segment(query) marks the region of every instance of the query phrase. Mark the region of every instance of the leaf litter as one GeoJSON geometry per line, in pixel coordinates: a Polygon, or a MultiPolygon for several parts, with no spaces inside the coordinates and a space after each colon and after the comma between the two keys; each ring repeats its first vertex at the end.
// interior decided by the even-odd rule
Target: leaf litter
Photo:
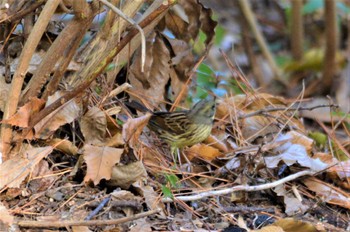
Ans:
{"type": "MultiPolygon", "coordinates": [[[[325,231],[336,218],[329,216],[327,224],[317,225],[313,216],[324,216],[318,212],[336,209],[349,210],[349,161],[334,158],[334,153],[346,154],[348,150],[341,142],[331,141],[322,147],[318,147],[313,139],[308,136],[301,115],[312,119],[313,113],[299,114],[298,108],[290,110],[294,103],[305,99],[292,100],[258,92],[249,86],[240,87],[241,94],[218,97],[214,126],[211,135],[204,142],[181,150],[177,161],[169,152],[169,147],[146,128],[151,113],[135,112],[125,106],[123,101],[108,95],[113,91],[104,79],[96,79],[89,90],[65,102],[66,93],[71,90],[70,83],[81,83],[69,71],[61,82],[61,86],[47,99],[33,96],[9,118],[1,121],[12,126],[13,138],[22,138],[13,142],[9,158],[0,164],[1,215],[0,228],[12,226],[29,227],[25,222],[31,219],[38,228],[42,220],[52,224],[46,227],[60,227],[71,226],[73,231],[110,231],[114,229],[134,231],[164,231],[187,230],[191,231],[224,230],[235,226],[253,231],[299,231],[325,231]],[[44,108],[48,107],[57,100],[65,103],[34,125],[33,136],[21,137],[24,129],[30,129],[32,117],[44,108]],[[154,213],[131,222],[88,226],[82,222],[88,217],[104,221],[136,216],[144,211],[154,213]],[[56,224],[64,221],[80,222],[80,225],[56,224]],[[265,222],[255,225],[253,214],[265,222]],[[317,205],[320,201],[328,206],[317,205]],[[300,215],[308,216],[301,220],[300,215]],[[101,206],[101,211],[95,212],[101,206]],[[101,204],[105,199],[106,205],[101,204]]],[[[190,75],[200,58],[206,55],[214,40],[216,22],[211,19],[212,12],[196,0],[178,2],[180,7],[170,9],[158,23],[159,28],[147,36],[145,72],[141,73],[139,49],[130,61],[127,74],[120,71],[120,75],[127,75],[132,88],[124,89],[123,97],[140,101],[151,109],[169,110],[168,101],[175,101],[178,95],[192,96],[195,83],[190,75]],[[198,41],[201,33],[205,33],[204,48],[193,52],[194,43],[198,41]],[[172,32],[171,36],[160,29],[166,29],[172,32]]],[[[9,95],[8,86],[1,75],[1,112],[5,111],[4,101],[9,95]]],[[[87,47],[81,47],[87,54],[87,62],[95,59],[92,39],[87,47]]],[[[91,71],[97,68],[89,63],[81,63],[76,68],[91,71]]],[[[331,114],[324,121],[342,121],[342,117],[333,118],[331,114]]],[[[188,108],[190,104],[183,98],[179,106],[188,108]]],[[[20,60],[16,58],[10,70],[18,67],[20,60]]],[[[29,66],[30,73],[35,73],[38,64],[29,66]]],[[[245,78],[240,77],[242,85],[248,82],[245,78]]],[[[121,32],[111,31],[116,38],[121,32]]],[[[105,31],[94,39],[107,35],[105,31]]],[[[341,215],[342,224],[347,216],[341,215]]],[[[232,74],[236,71],[229,65],[232,74]]],[[[107,54],[100,53],[99,58],[107,54]]]]}

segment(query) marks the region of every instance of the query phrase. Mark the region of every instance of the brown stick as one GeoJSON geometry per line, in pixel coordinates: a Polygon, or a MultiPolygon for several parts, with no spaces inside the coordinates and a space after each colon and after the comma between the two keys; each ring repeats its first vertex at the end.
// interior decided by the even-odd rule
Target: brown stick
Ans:
{"type": "Polygon", "coordinates": [[[94,226],[111,225],[115,225],[135,220],[141,218],[149,216],[160,212],[159,208],[158,210],[153,210],[141,213],[129,217],[119,218],[121,219],[107,220],[102,220],[80,221],[18,221],[16,224],[21,227],[25,227],[44,228],[60,228],[70,226],[94,226]]]}
{"type": "Polygon", "coordinates": [[[290,31],[291,35],[291,48],[293,57],[295,60],[299,60],[302,58],[303,52],[304,31],[303,28],[303,19],[302,12],[303,0],[293,0],[291,1],[292,5],[292,8],[291,27],[290,31]]]}
{"type": "Polygon", "coordinates": [[[36,1],[28,7],[18,12],[16,12],[12,14],[6,18],[0,21],[1,24],[3,21],[16,22],[16,21],[21,19],[28,14],[29,14],[42,5],[45,1],[43,0],[39,0],[37,1],[36,1]]]}
{"type": "Polygon", "coordinates": [[[323,93],[329,93],[330,89],[329,88],[332,84],[336,69],[336,60],[337,40],[338,40],[337,36],[336,3],[334,0],[325,0],[324,10],[325,12],[325,18],[326,26],[325,30],[326,38],[326,46],[323,67],[323,76],[322,81],[323,89],[323,93]]]}
{"type": "MultiPolygon", "coordinates": [[[[26,88],[23,92],[20,104],[24,104],[32,97],[36,96],[40,91],[42,87],[46,82],[54,68],[56,63],[61,59],[67,59],[67,56],[64,56],[68,49],[77,48],[82,38],[92,21],[94,15],[92,11],[85,13],[86,17],[82,19],[76,16],[63,30],[56,39],[47,52],[43,60],[40,64],[35,73],[29,82],[26,88]],[[75,38],[79,38],[78,40],[75,38]]],[[[84,4],[86,8],[89,8],[88,4],[84,4]]],[[[70,60],[73,56],[72,55],[67,63],[68,66],[70,60]]],[[[64,67],[60,67],[61,69],[64,67]]]]}

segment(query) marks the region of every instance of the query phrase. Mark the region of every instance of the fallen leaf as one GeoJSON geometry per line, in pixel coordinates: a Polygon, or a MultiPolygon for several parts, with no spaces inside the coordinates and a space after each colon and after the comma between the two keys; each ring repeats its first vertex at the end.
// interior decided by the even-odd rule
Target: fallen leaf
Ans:
{"type": "Polygon", "coordinates": [[[113,167],[112,172],[111,181],[110,179],[109,183],[114,186],[119,186],[124,189],[128,189],[130,185],[143,177],[146,177],[147,175],[146,171],[141,161],[137,161],[126,165],[122,165],[120,164],[113,167]]]}
{"type": "Polygon", "coordinates": [[[54,147],[49,146],[45,147],[33,148],[23,151],[22,158],[20,155],[12,159],[6,161],[0,165],[0,188],[6,187],[13,188],[19,188],[22,182],[39,162],[45,157],[52,152],[53,148],[54,147]]]}
{"type": "Polygon", "coordinates": [[[217,24],[212,18],[212,10],[207,8],[197,0],[178,0],[178,7],[175,12],[172,12],[165,16],[166,25],[173,33],[176,37],[184,40],[188,43],[191,39],[196,42],[200,30],[204,32],[206,36],[205,47],[209,47],[212,42],[215,35],[215,31],[214,30],[217,24]],[[175,14],[177,17],[173,17],[175,14]]]}
{"type": "Polygon", "coordinates": [[[274,150],[280,154],[268,157],[264,157],[265,163],[268,168],[276,168],[281,160],[287,165],[290,166],[296,163],[304,167],[307,167],[314,171],[321,171],[327,168],[329,166],[323,162],[319,159],[314,159],[309,156],[305,147],[298,144],[294,144],[290,141],[293,141],[291,134],[282,134],[277,137],[276,142],[284,141],[288,141],[276,148],[274,150]]]}
{"type": "Polygon", "coordinates": [[[322,181],[314,177],[309,177],[305,179],[302,179],[302,181],[311,191],[315,192],[317,196],[322,197],[323,201],[324,201],[330,204],[337,205],[344,208],[350,209],[350,194],[336,187],[322,181]]]}
{"type": "Polygon", "coordinates": [[[55,139],[47,140],[46,142],[47,144],[55,147],[54,149],[58,150],[64,153],[72,156],[76,156],[78,154],[78,150],[79,150],[77,146],[76,146],[70,141],[66,139],[62,139],[56,138],[55,139]]]}
{"type": "Polygon", "coordinates": [[[139,137],[144,128],[147,124],[152,114],[148,113],[147,114],[138,118],[129,118],[127,122],[123,125],[123,130],[122,134],[123,136],[123,140],[129,143],[130,147],[134,148],[135,145],[139,143],[138,140],[139,137]]]}
{"type": "Polygon", "coordinates": [[[165,96],[166,86],[169,80],[170,66],[169,62],[170,60],[170,53],[166,45],[160,37],[154,32],[147,40],[146,49],[146,57],[147,57],[144,68],[144,70],[142,73],[141,66],[141,55],[136,55],[140,53],[140,48],[136,54],[134,63],[130,67],[130,74],[128,78],[132,86],[132,90],[142,96],[147,96],[148,100],[155,105],[157,105],[165,101],[164,96],[165,96]]]}
{"type": "Polygon", "coordinates": [[[148,221],[147,222],[145,218],[141,218],[141,219],[134,220],[133,223],[135,223],[135,226],[130,229],[130,232],[141,232],[139,231],[146,232],[151,232],[153,231],[151,227],[151,225],[148,221]]]}
{"type": "Polygon", "coordinates": [[[41,160],[34,168],[32,172],[30,177],[31,177],[29,184],[29,189],[33,192],[39,192],[47,190],[52,184],[56,179],[56,177],[53,172],[49,167],[49,163],[45,160],[41,160]]]}
{"type": "Polygon", "coordinates": [[[102,143],[106,140],[105,139],[107,124],[106,116],[104,112],[98,108],[99,107],[94,106],[87,111],[81,119],[80,122],[80,127],[85,139],[85,143],[88,144],[97,145],[102,143]]]}
{"type": "Polygon", "coordinates": [[[6,123],[10,124],[14,126],[18,126],[23,128],[27,128],[29,125],[30,117],[34,114],[38,112],[42,109],[45,103],[45,101],[34,97],[30,99],[30,101],[23,106],[19,108],[17,112],[13,116],[6,120],[3,120],[4,123],[6,123]]]}
{"type": "Polygon", "coordinates": [[[85,183],[91,179],[96,186],[102,178],[107,180],[111,179],[112,174],[112,170],[115,164],[119,163],[122,154],[124,150],[110,147],[99,147],[86,144],[83,149],[84,159],[87,165],[87,171],[86,175],[84,179],[85,183]]]}
{"type": "MultiPolygon", "coordinates": [[[[343,115],[332,113],[329,107],[324,107],[320,108],[317,108],[311,111],[309,110],[300,111],[300,113],[299,113],[301,117],[313,119],[317,120],[321,122],[332,122],[343,121],[350,122],[350,118],[343,115]]],[[[309,107],[309,108],[322,105],[328,105],[331,103],[329,99],[325,97],[315,97],[308,101],[303,103],[302,106],[305,107],[309,107]]]]}
{"type": "Polygon", "coordinates": [[[139,180],[132,184],[132,186],[136,188],[141,195],[142,196],[145,198],[145,202],[148,207],[152,210],[160,209],[161,214],[165,219],[166,215],[164,214],[165,208],[164,202],[163,204],[160,199],[160,195],[156,192],[154,191],[153,187],[149,186],[150,185],[145,184],[143,180],[139,180]]]}
{"type": "MultiPolygon", "coordinates": [[[[36,138],[45,139],[47,138],[61,126],[72,122],[80,116],[81,110],[81,102],[75,98],[63,105],[47,116],[34,126],[36,138]]],[[[55,94],[49,97],[46,103],[46,107],[58,99],[63,95],[63,92],[57,91],[55,94]]]]}
{"type": "Polygon", "coordinates": [[[14,217],[9,213],[7,209],[3,204],[4,203],[0,202],[0,216],[1,214],[0,223],[0,228],[3,228],[1,224],[3,223],[8,225],[12,225],[13,221],[14,221],[14,217]]]}
{"type": "MultiPolygon", "coordinates": [[[[282,231],[291,232],[314,232],[319,232],[319,230],[313,225],[311,223],[300,220],[297,220],[293,218],[285,218],[277,221],[272,224],[273,225],[281,227],[284,230],[282,231]]],[[[325,232],[324,229],[323,232],[325,232]]]]}

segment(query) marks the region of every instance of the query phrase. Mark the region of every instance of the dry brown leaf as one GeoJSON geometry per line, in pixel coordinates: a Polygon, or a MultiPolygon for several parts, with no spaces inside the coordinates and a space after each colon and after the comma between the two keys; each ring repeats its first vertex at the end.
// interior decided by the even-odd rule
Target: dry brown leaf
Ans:
{"type": "Polygon", "coordinates": [[[181,40],[189,41],[190,35],[189,33],[185,33],[183,32],[187,31],[188,26],[188,22],[185,20],[180,16],[183,12],[176,13],[178,12],[175,12],[181,10],[176,5],[173,9],[175,10],[169,10],[168,12],[163,19],[159,24],[159,27],[163,29],[163,28],[167,27],[178,39],[183,39],[181,40]]]}
{"type": "Polygon", "coordinates": [[[179,0],[178,2],[182,9],[179,7],[175,8],[175,11],[171,11],[165,18],[166,27],[174,34],[176,38],[182,39],[188,42],[192,39],[194,42],[198,37],[198,35],[200,30],[204,32],[207,38],[205,42],[207,48],[211,44],[215,35],[215,31],[214,30],[217,24],[211,17],[212,13],[211,9],[206,8],[197,0],[179,0]],[[176,15],[176,17],[173,16],[176,15]]]}
{"type": "Polygon", "coordinates": [[[138,140],[139,137],[143,129],[147,124],[151,116],[151,114],[149,113],[145,115],[138,118],[129,118],[127,122],[123,125],[123,133],[122,131],[123,139],[124,141],[129,143],[130,147],[134,148],[135,145],[139,143],[138,140]]]}
{"type": "MultiPolygon", "coordinates": [[[[217,133],[212,130],[212,132],[207,139],[205,139],[204,143],[206,144],[210,144],[210,146],[211,146],[218,149],[223,152],[226,153],[230,150],[229,149],[225,143],[217,137],[216,138],[217,133]],[[215,133],[215,137],[214,135],[215,133]]],[[[223,133],[225,133],[224,131],[223,133]]]]}
{"type": "Polygon", "coordinates": [[[55,146],[55,149],[60,151],[64,153],[72,156],[76,156],[78,154],[78,150],[79,150],[77,146],[76,146],[70,141],[66,139],[62,139],[56,138],[55,139],[47,140],[46,142],[48,145],[55,146]]]}
{"type": "MultiPolygon", "coordinates": [[[[334,158],[333,157],[332,161],[337,163],[338,164],[331,166],[328,170],[327,168],[327,173],[334,174],[335,174],[341,179],[343,179],[350,178],[350,160],[339,162],[334,158]]],[[[327,155],[331,157],[333,156],[329,155],[327,155]]]]}
{"type": "Polygon", "coordinates": [[[3,222],[3,224],[12,225],[13,221],[14,221],[14,217],[9,213],[7,209],[2,203],[1,201],[0,204],[0,216],[1,214],[0,221],[0,228],[4,228],[2,224],[3,222]]]}
{"type": "Polygon", "coordinates": [[[48,162],[45,160],[41,160],[34,168],[31,175],[31,179],[29,183],[29,189],[33,192],[40,192],[48,189],[51,185],[56,179],[56,176],[54,175],[52,170],[50,170],[48,162]]]}
{"type": "Polygon", "coordinates": [[[15,114],[7,120],[3,120],[3,122],[8,123],[12,125],[17,126],[24,128],[28,127],[29,125],[30,117],[41,109],[42,109],[45,103],[45,101],[34,97],[35,98],[31,98],[29,102],[24,105],[25,106],[20,107],[16,114],[15,114]]]}
{"type": "Polygon", "coordinates": [[[72,231],[75,232],[93,232],[87,227],[89,226],[72,226],[72,231]]]}
{"type": "Polygon", "coordinates": [[[284,230],[282,231],[291,232],[319,232],[321,231],[317,230],[315,226],[308,222],[300,221],[302,220],[297,220],[293,218],[283,218],[285,219],[281,219],[273,223],[273,225],[281,227],[284,230]]]}
{"type": "Polygon", "coordinates": [[[160,199],[160,195],[156,192],[154,191],[153,187],[150,186],[144,183],[144,181],[140,180],[136,182],[131,185],[136,188],[145,199],[145,202],[148,207],[152,210],[160,209],[161,211],[161,215],[165,217],[165,215],[163,212],[165,211],[165,207],[164,203],[162,203],[160,199]]]}
{"type": "Polygon", "coordinates": [[[114,166],[112,172],[111,181],[109,181],[110,184],[114,186],[119,186],[124,189],[126,189],[130,187],[130,185],[143,177],[146,177],[147,175],[146,171],[141,161],[137,161],[126,165],[118,165],[114,166]]]}
{"type": "Polygon", "coordinates": [[[211,146],[204,144],[197,144],[193,146],[186,150],[186,154],[189,159],[190,160],[191,160],[196,157],[204,160],[210,162],[214,159],[218,157],[222,157],[223,155],[219,150],[211,146]]]}
{"type": "Polygon", "coordinates": [[[84,179],[85,183],[91,179],[96,186],[102,178],[107,180],[111,179],[112,174],[112,170],[115,164],[119,163],[122,154],[124,150],[115,148],[107,147],[99,147],[86,144],[83,149],[84,150],[83,155],[84,155],[84,159],[87,165],[87,171],[86,175],[84,179]]]}
{"type": "Polygon", "coordinates": [[[87,111],[81,119],[80,124],[81,130],[83,134],[85,139],[85,143],[88,144],[97,145],[102,143],[106,140],[105,139],[107,124],[106,116],[104,112],[98,108],[99,107],[94,106],[87,111]]]}
{"type": "Polygon", "coordinates": [[[106,140],[104,144],[105,146],[114,147],[118,147],[125,144],[124,139],[123,141],[122,133],[118,132],[120,133],[117,133],[112,137],[106,140]]]}
{"type": "MultiPolygon", "coordinates": [[[[172,39],[165,37],[170,45],[174,55],[171,59],[171,63],[175,72],[176,76],[176,80],[178,79],[184,83],[187,79],[195,64],[195,58],[193,54],[192,53],[192,48],[185,42],[181,40],[173,39],[172,39]]],[[[172,85],[174,81],[174,75],[172,75],[172,85]]]]}
{"type": "Polygon", "coordinates": [[[119,201],[123,201],[121,200],[127,201],[134,200],[141,201],[141,197],[138,197],[134,195],[134,194],[129,191],[124,190],[120,190],[118,191],[114,191],[111,193],[111,197],[112,196],[114,200],[119,201]]]}
{"type": "Polygon", "coordinates": [[[135,227],[134,225],[130,230],[130,232],[138,232],[142,231],[143,232],[150,232],[154,231],[152,230],[150,222],[148,222],[145,218],[141,218],[141,219],[134,220],[133,223],[135,223],[135,227]]]}
{"type": "MultiPolygon", "coordinates": [[[[68,102],[47,116],[34,126],[36,138],[46,139],[61,126],[72,122],[81,115],[81,103],[78,99],[73,99],[68,102]]],[[[55,101],[64,94],[58,90],[55,94],[49,97],[46,103],[46,107],[55,101]]]]}
{"type": "Polygon", "coordinates": [[[147,96],[150,102],[151,102],[155,105],[157,105],[165,100],[164,97],[166,92],[166,86],[169,80],[170,66],[169,62],[170,60],[170,54],[168,49],[161,38],[154,33],[147,39],[146,49],[146,57],[147,57],[144,68],[144,72],[141,71],[141,56],[137,54],[140,54],[140,50],[137,51],[135,62],[131,65],[129,79],[132,86],[132,90],[142,96],[147,96]]]}
{"type": "Polygon", "coordinates": [[[332,204],[340,206],[344,208],[350,209],[350,194],[342,190],[320,180],[314,177],[310,177],[308,178],[302,180],[302,181],[310,190],[314,192],[326,202],[330,204],[332,204]]]}
{"type": "Polygon", "coordinates": [[[0,165],[0,188],[6,187],[13,188],[19,188],[21,183],[39,162],[45,157],[52,152],[53,148],[54,147],[48,146],[47,147],[33,148],[27,150],[22,152],[23,153],[22,157],[18,156],[12,159],[6,161],[0,165]]]}

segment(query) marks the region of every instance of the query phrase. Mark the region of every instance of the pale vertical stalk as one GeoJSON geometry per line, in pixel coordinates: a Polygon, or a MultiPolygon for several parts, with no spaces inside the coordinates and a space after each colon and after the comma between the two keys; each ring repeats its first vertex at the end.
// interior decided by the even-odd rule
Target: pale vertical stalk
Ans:
{"type": "MultiPolygon", "coordinates": [[[[4,111],[3,120],[10,118],[16,111],[18,106],[19,98],[24,80],[31,58],[41,38],[44,33],[51,18],[60,2],[60,0],[48,0],[44,7],[27,40],[25,44],[21,54],[19,58],[19,63],[13,77],[9,94],[4,111]]],[[[12,130],[10,124],[3,123],[1,127],[1,140],[3,148],[2,152],[3,156],[3,160],[7,160],[12,136],[12,130]]]]}

